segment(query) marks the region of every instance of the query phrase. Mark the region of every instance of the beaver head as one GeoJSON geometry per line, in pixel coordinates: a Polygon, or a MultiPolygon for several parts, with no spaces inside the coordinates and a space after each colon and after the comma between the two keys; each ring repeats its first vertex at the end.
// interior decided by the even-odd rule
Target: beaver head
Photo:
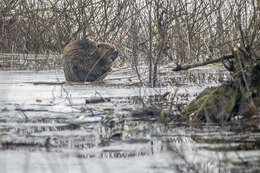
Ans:
{"type": "Polygon", "coordinates": [[[102,62],[105,62],[105,64],[110,65],[112,64],[115,59],[116,59],[118,55],[118,51],[115,47],[114,45],[107,43],[105,43],[101,42],[103,43],[98,43],[97,45],[99,54],[99,58],[101,58],[101,63],[104,65],[102,62]]]}

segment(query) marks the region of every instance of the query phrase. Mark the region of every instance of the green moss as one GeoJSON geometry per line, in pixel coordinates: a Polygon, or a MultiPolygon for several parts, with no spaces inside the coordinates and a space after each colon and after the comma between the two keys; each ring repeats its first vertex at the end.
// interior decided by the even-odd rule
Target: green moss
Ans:
{"type": "Polygon", "coordinates": [[[203,92],[198,95],[196,99],[192,101],[182,110],[182,114],[185,116],[187,116],[195,111],[199,109],[200,105],[202,105],[208,97],[213,90],[215,90],[215,87],[211,87],[213,88],[206,88],[203,92]]]}
{"type": "Polygon", "coordinates": [[[229,119],[236,104],[238,93],[236,89],[231,87],[231,85],[223,85],[219,87],[209,88],[205,89],[200,95],[183,109],[182,114],[184,116],[188,117],[190,121],[195,121],[199,120],[203,122],[211,123],[215,123],[225,121],[229,119]]]}

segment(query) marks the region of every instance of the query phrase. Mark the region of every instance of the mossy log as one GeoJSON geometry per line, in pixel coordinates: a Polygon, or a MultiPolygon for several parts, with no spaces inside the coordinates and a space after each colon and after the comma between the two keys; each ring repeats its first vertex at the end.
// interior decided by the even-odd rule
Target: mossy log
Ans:
{"type": "Polygon", "coordinates": [[[188,104],[182,111],[182,115],[188,119],[190,123],[217,123],[221,123],[229,121],[233,116],[238,115],[242,115],[246,118],[250,118],[253,115],[259,114],[260,98],[260,60],[257,51],[248,48],[246,49],[240,49],[233,53],[233,59],[228,61],[226,67],[231,73],[232,80],[225,83],[218,87],[214,87],[205,89],[200,95],[188,104]]]}
{"type": "Polygon", "coordinates": [[[213,123],[226,121],[230,119],[230,115],[233,113],[235,105],[236,105],[236,100],[239,96],[236,88],[225,84],[219,87],[214,87],[205,89],[198,97],[189,104],[182,110],[182,114],[189,117],[189,120],[193,122],[204,122],[213,123]]]}

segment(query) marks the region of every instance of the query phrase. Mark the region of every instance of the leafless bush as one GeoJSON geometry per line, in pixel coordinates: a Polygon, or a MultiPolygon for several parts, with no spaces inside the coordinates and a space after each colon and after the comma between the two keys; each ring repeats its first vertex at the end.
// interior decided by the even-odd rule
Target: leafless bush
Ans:
{"type": "Polygon", "coordinates": [[[64,47],[69,41],[86,37],[92,38],[97,41],[104,41],[114,43],[121,51],[121,56],[126,57],[126,61],[135,66],[142,61],[149,64],[149,80],[151,84],[155,85],[157,80],[157,72],[160,64],[171,62],[178,64],[189,63],[197,61],[204,61],[209,57],[214,58],[227,54],[242,37],[247,38],[253,31],[252,26],[257,20],[253,18],[257,12],[256,2],[249,0],[232,0],[228,1],[224,0],[215,1],[207,0],[164,0],[166,1],[152,0],[131,1],[125,0],[81,0],[77,1],[49,0],[21,1],[14,0],[2,0],[0,4],[0,51],[10,53],[61,53],[64,47]]]}

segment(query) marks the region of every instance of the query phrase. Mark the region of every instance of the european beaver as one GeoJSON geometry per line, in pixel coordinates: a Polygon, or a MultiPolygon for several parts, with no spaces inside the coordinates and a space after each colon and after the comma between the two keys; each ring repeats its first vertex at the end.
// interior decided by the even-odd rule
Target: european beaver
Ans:
{"type": "Polygon", "coordinates": [[[103,80],[106,75],[111,69],[113,61],[117,58],[118,52],[113,45],[106,43],[96,43],[89,39],[81,39],[83,40],[78,40],[70,42],[64,49],[63,55],[64,63],[64,68],[65,77],[67,81],[80,82],[90,82],[98,80],[103,80]]]}

